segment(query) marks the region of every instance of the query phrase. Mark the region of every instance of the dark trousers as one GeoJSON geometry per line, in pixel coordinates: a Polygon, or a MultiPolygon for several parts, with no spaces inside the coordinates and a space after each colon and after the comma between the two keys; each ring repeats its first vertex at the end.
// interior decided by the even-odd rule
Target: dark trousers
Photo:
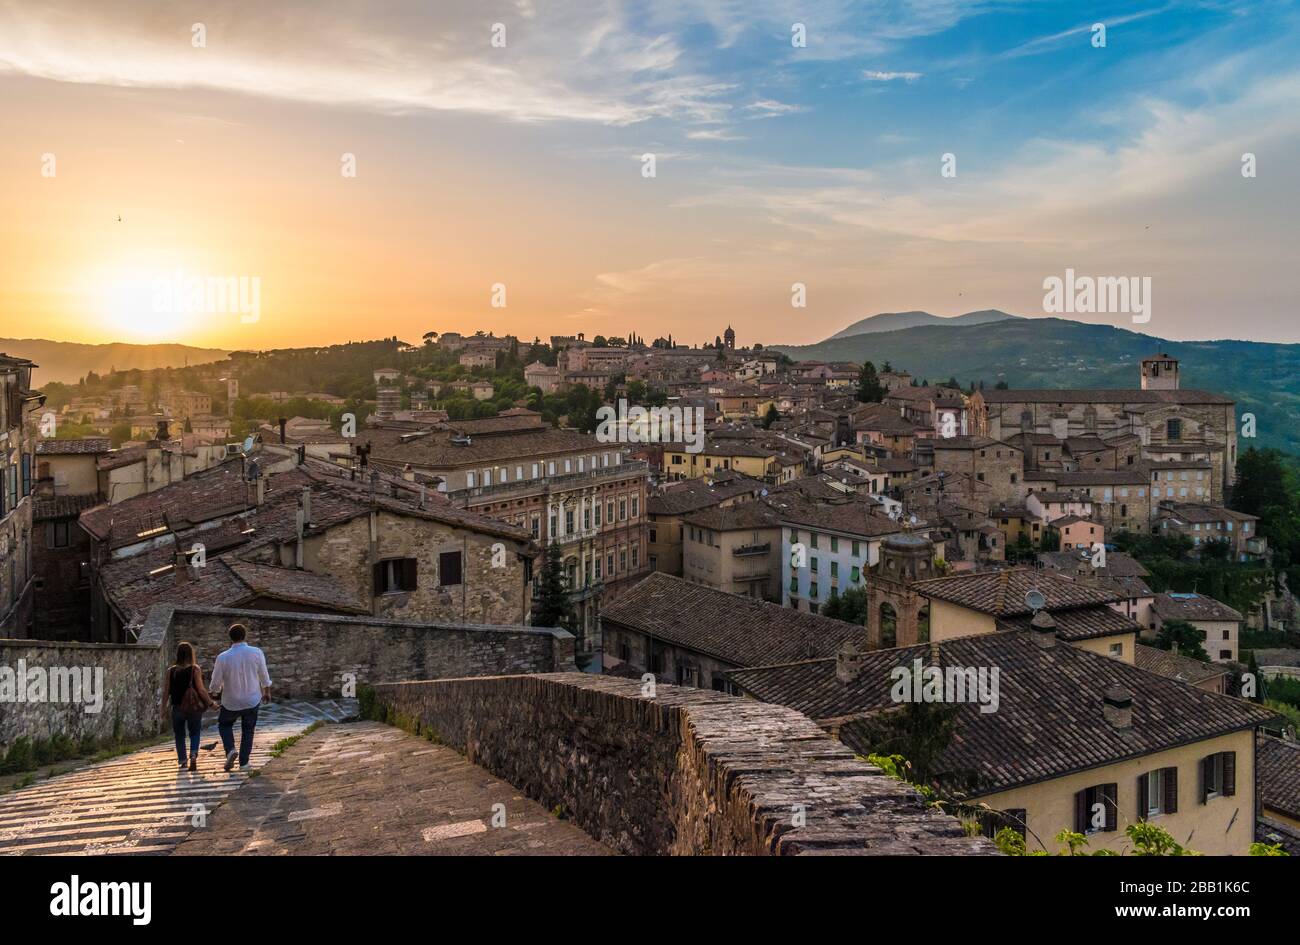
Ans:
{"type": "Polygon", "coordinates": [[[199,747],[202,718],[202,713],[186,714],[174,705],[171,711],[172,723],[179,762],[183,764],[187,762],[186,743],[186,737],[187,731],[189,738],[189,757],[196,757],[199,747]]]}
{"type": "Polygon", "coordinates": [[[218,728],[224,751],[228,756],[234,747],[234,736],[233,729],[235,720],[239,719],[241,726],[241,733],[239,751],[239,763],[241,767],[248,764],[252,749],[254,732],[259,707],[235,711],[222,706],[218,718],[218,728]]]}

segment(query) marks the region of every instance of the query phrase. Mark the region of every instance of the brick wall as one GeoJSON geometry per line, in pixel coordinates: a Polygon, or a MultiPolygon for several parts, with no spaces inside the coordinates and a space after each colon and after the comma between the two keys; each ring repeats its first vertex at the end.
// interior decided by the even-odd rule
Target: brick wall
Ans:
{"type": "Polygon", "coordinates": [[[659,685],[653,698],[642,696],[639,681],[565,672],[560,674],[385,684],[377,687],[377,701],[397,723],[431,734],[550,809],[558,809],[595,838],[628,855],[792,855],[810,853],[911,854],[986,854],[995,850],[986,840],[966,838],[957,820],[927,809],[913,790],[863,762],[798,712],[784,707],[692,689],[659,685]]]}

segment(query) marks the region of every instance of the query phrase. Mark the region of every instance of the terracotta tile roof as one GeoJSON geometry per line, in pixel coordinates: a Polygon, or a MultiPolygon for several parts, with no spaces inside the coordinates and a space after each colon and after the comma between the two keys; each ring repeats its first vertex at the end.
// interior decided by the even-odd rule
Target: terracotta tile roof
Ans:
{"type": "Polygon", "coordinates": [[[1262,734],[1257,736],[1257,782],[1261,805],[1292,818],[1300,819],[1300,743],[1262,734]]]}
{"type": "Polygon", "coordinates": [[[1135,663],[1139,668],[1181,681],[1193,684],[1212,678],[1228,675],[1230,671],[1225,665],[1206,662],[1170,651],[1138,643],[1135,648],[1135,663]]]}
{"type": "Polygon", "coordinates": [[[938,761],[939,773],[972,775],[977,779],[976,796],[1041,781],[1261,725],[1276,717],[1275,713],[1246,701],[1202,690],[1138,668],[1127,663],[1069,645],[1041,646],[1026,632],[977,635],[911,647],[863,653],[860,675],[846,685],[836,679],[834,658],[731,671],[728,676],[747,693],[761,700],[786,705],[819,720],[840,719],[839,738],[858,752],[870,751],[863,718],[896,706],[891,697],[894,667],[912,667],[914,659],[931,666],[935,652],[941,666],[998,669],[998,710],[982,714],[976,702],[963,702],[957,712],[955,735],[938,761]],[[1103,716],[1103,694],[1115,686],[1132,694],[1132,724],[1128,729],[1116,729],[1103,716]]]}
{"type": "Polygon", "coordinates": [[[649,497],[647,501],[647,511],[652,514],[663,515],[679,515],[712,507],[723,501],[747,494],[756,494],[766,487],[762,481],[728,470],[724,470],[712,476],[696,478],[667,486],[661,494],[649,497]]]}
{"type": "Polygon", "coordinates": [[[1233,404],[1232,400],[1221,394],[1189,389],[1163,390],[1119,389],[1015,389],[1009,390],[984,390],[980,392],[987,404],[1044,403],[1121,403],[1144,404],[1233,404]]]}
{"type": "Polygon", "coordinates": [[[111,441],[106,437],[88,437],[77,439],[60,439],[38,440],[35,451],[37,455],[79,455],[107,453],[111,448],[111,441]]]}
{"type": "Polygon", "coordinates": [[[1200,620],[1219,621],[1242,621],[1242,615],[1231,607],[1205,595],[1186,593],[1162,593],[1156,595],[1153,604],[1154,611],[1163,620],[1173,620],[1196,621],[1200,620]]]}
{"type": "MultiPolygon", "coordinates": [[[[1094,639],[1118,635],[1139,633],[1141,627],[1128,617],[1104,605],[1057,610],[1048,610],[1056,624],[1057,637],[1067,642],[1076,642],[1087,639],[1094,639]]],[[[1028,630],[1032,619],[1031,613],[999,618],[994,622],[1000,631],[1028,630]]]]}
{"type": "Polygon", "coordinates": [[[845,534],[873,538],[902,532],[905,526],[879,511],[879,503],[865,495],[843,494],[824,483],[818,485],[836,493],[834,498],[820,501],[788,498],[781,492],[770,497],[773,508],[780,513],[782,521],[787,524],[840,532],[845,534]]]}
{"type": "Polygon", "coordinates": [[[1032,614],[1032,609],[1025,601],[1025,594],[1032,589],[1042,592],[1046,599],[1046,608],[1056,618],[1059,610],[1108,604],[1123,599],[1116,593],[1082,584],[1056,573],[1023,568],[967,573],[916,582],[911,586],[926,597],[949,602],[998,617],[1008,617],[1032,614]]]}
{"type": "Polygon", "coordinates": [[[364,602],[354,597],[331,575],[249,562],[234,558],[224,559],[237,577],[255,594],[289,602],[312,606],[324,606],[347,613],[368,614],[372,611],[364,602]]]}
{"type": "Polygon", "coordinates": [[[832,653],[847,639],[865,647],[866,628],[698,585],[656,571],[602,609],[602,625],[616,624],[735,666],[750,666],[832,653]]]}
{"type": "Polygon", "coordinates": [[[398,464],[410,463],[414,465],[436,468],[452,468],[491,462],[531,459],[550,454],[586,452],[591,453],[609,452],[610,446],[599,442],[594,436],[573,431],[547,428],[539,430],[518,430],[507,436],[497,435],[469,436],[470,442],[463,444],[452,443],[454,432],[447,430],[431,430],[426,434],[411,437],[413,430],[373,429],[358,435],[358,442],[367,442],[372,446],[372,459],[398,464]]]}
{"type": "Polygon", "coordinates": [[[101,501],[97,495],[34,496],[33,517],[34,521],[42,521],[77,517],[85,510],[95,507],[101,501]]]}

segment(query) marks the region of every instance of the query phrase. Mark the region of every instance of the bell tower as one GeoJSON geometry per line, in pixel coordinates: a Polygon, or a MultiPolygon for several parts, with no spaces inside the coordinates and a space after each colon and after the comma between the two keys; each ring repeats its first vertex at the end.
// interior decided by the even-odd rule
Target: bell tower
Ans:
{"type": "Polygon", "coordinates": [[[1162,353],[1151,357],[1144,358],[1141,364],[1141,390],[1179,390],[1179,361],[1166,354],[1162,353]]]}

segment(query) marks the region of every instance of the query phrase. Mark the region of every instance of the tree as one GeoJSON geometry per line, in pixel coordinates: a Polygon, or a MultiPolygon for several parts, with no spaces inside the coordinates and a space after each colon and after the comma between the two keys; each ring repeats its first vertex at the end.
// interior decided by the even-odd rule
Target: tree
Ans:
{"type": "Polygon", "coordinates": [[[1164,650],[1176,650],[1181,655],[1208,662],[1209,658],[1203,646],[1205,639],[1204,634],[1189,622],[1181,620],[1171,620],[1163,623],[1156,637],[1155,646],[1164,650]]]}
{"type": "Polygon", "coordinates": [[[774,403],[770,403],[762,421],[763,429],[770,429],[771,426],[780,419],[780,415],[774,403]]]}
{"type": "Polygon", "coordinates": [[[114,448],[118,448],[125,442],[131,439],[132,431],[129,423],[119,423],[111,427],[108,434],[111,444],[114,448]]]}
{"type": "Polygon", "coordinates": [[[861,403],[879,403],[883,401],[885,391],[879,380],[874,364],[869,360],[864,363],[860,372],[857,399],[861,403]]]}
{"type": "Polygon", "coordinates": [[[866,599],[865,590],[858,588],[850,588],[843,593],[833,596],[822,608],[821,615],[833,619],[864,626],[866,622],[866,599]]]}
{"type": "Polygon", "coordinates": [[[574,620],[568,592],[565,585],[560,547],[557,542],[552,541],[544,551],[543,571],[536,601],[532,613],[532,626],[572,629],[574,620]]]}

